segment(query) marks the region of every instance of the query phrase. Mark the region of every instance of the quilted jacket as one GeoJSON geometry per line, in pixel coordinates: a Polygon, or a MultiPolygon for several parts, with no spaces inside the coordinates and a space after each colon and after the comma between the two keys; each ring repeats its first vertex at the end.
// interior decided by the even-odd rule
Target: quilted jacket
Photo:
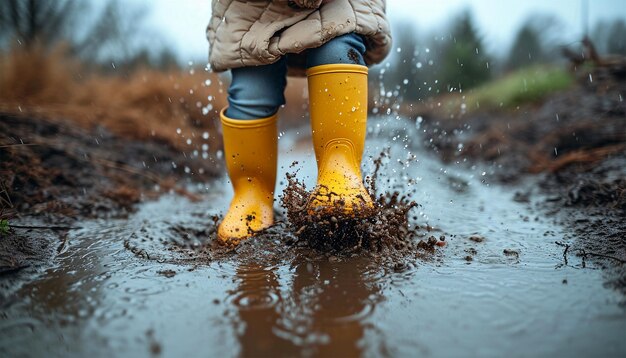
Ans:
{"type": "Polygon", "coordinates": [[[248,0],[212,0],[212,15],[207,30],[207,37],[209,41],[209,62],[211,69],[217,72],[239,67],[270,64],[287,54],[291,74],[303,74],[298,69],[304,63],[302,53],[306,49],[318,47],[335,37],[352,32],[356,32],[364,37],[366,44],[365,62],[369,65],[381,62],[391,49],[390,27],[385,14],[385,0],[248,0]]]}

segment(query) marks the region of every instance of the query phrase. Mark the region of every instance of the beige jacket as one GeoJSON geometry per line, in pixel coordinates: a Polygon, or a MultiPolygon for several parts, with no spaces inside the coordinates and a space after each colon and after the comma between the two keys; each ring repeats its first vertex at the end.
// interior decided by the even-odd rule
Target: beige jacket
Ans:
{"type": "MultiPolygon", "coordinates": [[[[385,13],[385,0],[250,0],[212,0],[212,16],[207,29],[207,36],[210,45],[209,54],[209,63],[213,71],[222,71],[239,67],[267,64],[273,63],[286,54],[298,54],[307,49],[318,47],[337,36],[353,32],[363,35],[366,40],[366,52],[364,58],[368,65],[380,62],[386,57],[391,47],[390,29],[385,13]]],[[[304,63],[301,56],[288,56],[291,74],[302,74],[302,71],[294,71],[293,65],[299,66],[304,63]]]]}

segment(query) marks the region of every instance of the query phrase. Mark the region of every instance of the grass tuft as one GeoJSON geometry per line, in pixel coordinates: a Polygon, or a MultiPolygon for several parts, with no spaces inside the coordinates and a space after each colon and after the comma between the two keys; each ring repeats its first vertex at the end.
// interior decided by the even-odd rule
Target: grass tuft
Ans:
{"type": "Polygon", "coordinates": [[[512,72],[504,76],[462,94],[455,93],[438,98],[437,102],[441,103],[441,110],[446,114],[466,113],[478,110],[511,109],[521,105],[538,102],[550,95],[570,88],[575,82],[574,75],[563,68],[555,66],[537,65],[512,72]]]}
{"type": "Polygon", "coordinates": [[[478,103],[478,106],[495,108],[500,107],[511,108],[523,104],[538,101],[553,93],[561,91],[568,88],[573,84],[575,80],[572,74],[561,67],[545,66],[534,66],[513,72],[505,76],[500,79],[486,84],[470,92],[466,97],[466,102],[468,105],[478,103]]]}

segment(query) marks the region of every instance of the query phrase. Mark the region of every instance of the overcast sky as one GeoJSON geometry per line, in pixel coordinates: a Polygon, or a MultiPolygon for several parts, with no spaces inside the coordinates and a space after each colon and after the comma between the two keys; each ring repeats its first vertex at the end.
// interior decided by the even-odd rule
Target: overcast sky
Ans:
{"type": "MultiPolygon", "coordinates": [[[[422,34],[428,34],[444,28],[462,9],[469,9],[474,16],[489,51],[498,52],[503,49],[507,50],[518,28],[529,16],[539,13],[547,13],[557,15],[565,25],[564,38],[574,40],[580,38],[582,27],[581,5],[583,0],[429,0],[388,0],[387,11],[391,21],[410,20],[422,34]]],[[[145,24],[163,33],[165,43],[171,44],[182,60],[205,61],[207,54],[207,45],[205,37],[205,30],[211,11],[211,0],[133,0],[145,6],[148,11],[145,24]]],[[[600,19],[608,20],[617,18],[626,19],[626,0],[589,0],[589,17],[591,26],[600,19]]]]}

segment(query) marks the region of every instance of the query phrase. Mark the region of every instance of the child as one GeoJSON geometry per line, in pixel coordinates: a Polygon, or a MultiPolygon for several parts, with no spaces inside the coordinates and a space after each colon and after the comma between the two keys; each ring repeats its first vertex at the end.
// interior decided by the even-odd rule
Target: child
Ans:
{"type": "Polygon", "coordinates": [[[225,160],[235,194],[228,211],[218,229],[218,237],[222,242],[235,245],[252,234],[273,224],[273,204],[277,165],[277,110],[285,103],[284,94],[287,72],[295,73],[305,67],[308,81],[312,134],[318,169],[317,185],[307,210],[331,210],[339,204],[345,214],[357,215],[362,207],[372,207],[373,204],[362,183],[360,167],[366,132],[367,108],[367,65],[378,63],[388,54],[391,44],[389,26],[385,16],[385,0],[260,0],[256,1],[212,0],[212,16],[207,31],[210,48],[209,63],[214,71],[231,70],[232,82],[228,91],[229,106],[221,111],[225,160]]]}

